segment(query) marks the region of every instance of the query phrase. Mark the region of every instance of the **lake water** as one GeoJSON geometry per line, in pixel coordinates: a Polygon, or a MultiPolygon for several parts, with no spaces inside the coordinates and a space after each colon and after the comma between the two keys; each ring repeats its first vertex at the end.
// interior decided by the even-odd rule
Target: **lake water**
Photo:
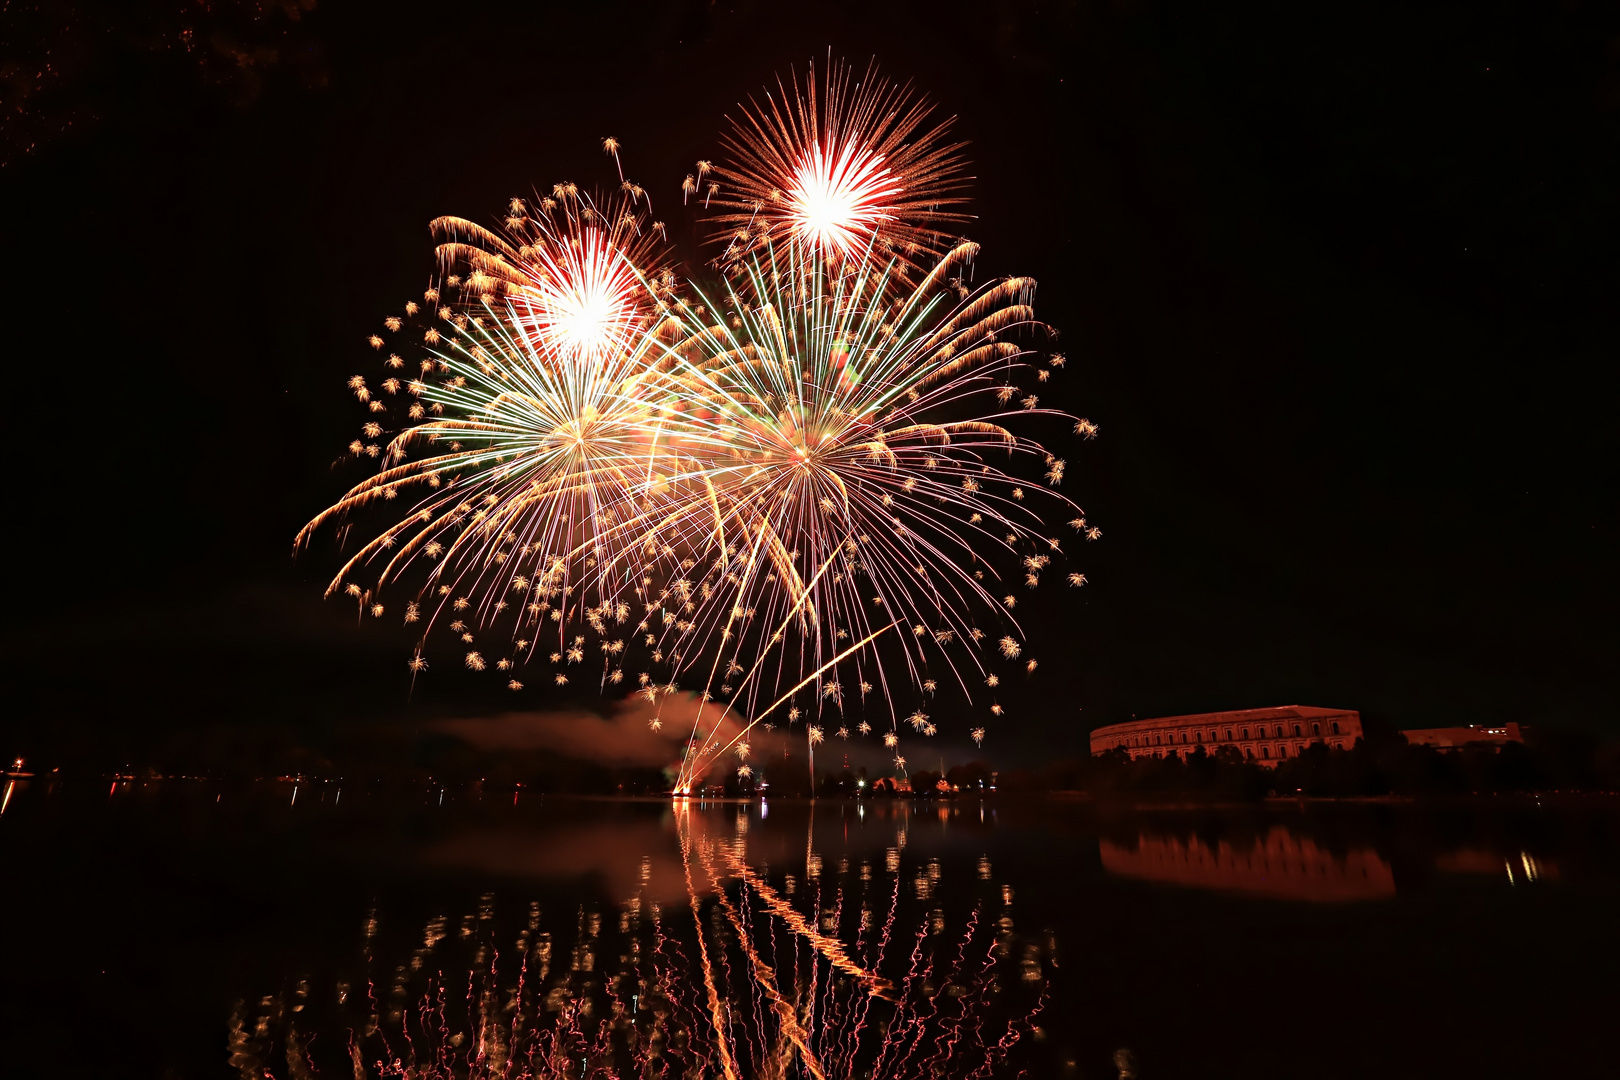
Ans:
{"type": "Polygon", "coordinates": [[[11,789],[0,823],[6,946],[1,972],[5,1075],[51,1077],[1120,1077],[1122,1066],[1142,1077],[1516,1077],[1620,1075],[1612,1028],[1620,1001],[1620,809],[1613,800],[1487,802],[1438,806],[1321,804],[1155,810],[1059,801],[691,803],[565,800],[501,793],[368,794],[330,784],[222,789],[198,783],[43,785],[11,789]]]}

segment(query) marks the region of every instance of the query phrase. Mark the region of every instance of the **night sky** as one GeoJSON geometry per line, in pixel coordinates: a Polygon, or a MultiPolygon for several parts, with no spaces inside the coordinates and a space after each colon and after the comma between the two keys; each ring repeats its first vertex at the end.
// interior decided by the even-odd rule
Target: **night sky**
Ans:
{"type": "MultiPolygon", "coordinates": [[[[1061,330],[1068,372],[1042,392],[1101,426],[1100,439],[1058,447],[1070,466],[1065,489],[1105,533],[1096,545],[1067,544],[1091,585],[1070,593],[1056,571],[1027,607],[1037,677],[1013,691],[987,751],[1025,760],[1077,751],[1088,728],[1136,716],[1289,703],[1355,708],[1401,727],[1512,720],[1620,733],[1615,699],[1614,404],[1620,191],[1620,8],[1596,4],[909,3],[433,4],[285,3],[10,3],[0,15],[0,227],[8,311],[7,609],[0,750],[39,753],[89,738],[134,751],[186,725],[389,723],[513,707],[498,685],[437,664],[407,702],[409,641],[391,619],[357,629],[352,606],[319,598],[335,563],[329,542],[293,561],[291,537],[355,475],[332,467],[361,419],[343,381],[377,366],[364,339],[433,273],[429,218],[446,213],[494,222],[507,199],[562,180],[615,181],[599,140],[612,134],[685,254],[698,260],[697,219],[680,211],[679,181],[697,159],[717,157],[724,114],[779,72],[832,53],[916,82],[969,139],[980,275],[1033,275],[1038,314],[1061,330]]],[[[961,742],[971,715],[944,696],[941,732],[961,742]]]]}

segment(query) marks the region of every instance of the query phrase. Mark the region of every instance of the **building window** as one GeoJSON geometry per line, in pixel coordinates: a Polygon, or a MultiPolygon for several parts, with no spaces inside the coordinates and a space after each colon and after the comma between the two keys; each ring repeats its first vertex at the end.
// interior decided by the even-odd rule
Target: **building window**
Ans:
{"type": "Polygon", "coordinates": [[[1245,741],[1250,738],[1250,729],[1246,727],[1242,728],[1242,737],[1245,741]]]}
{"type": "Polygon", "coordinates": [[[1295,737],[1300,737],[1302,734],[1302,730],[1301,725],[1296,723],[1293,727],[1293,732],[1295,737]]]}
{"type": "Polygon", "coordinates": [[[1268,737],[1267,736],[1266,726],[1262,725],[1257,728],[1257,737],[1262,738],[1268,737]]]}
{"type": "Polygon", "coordinates": [[[1202,742],[1202,737],[1201,732],[1195,732],[1196,741],[1202,742]]]}
{"type": "Polygon", "coordinates": [[[1231,742],[1234,738],[1233,729],[1226,729],[1226,739],[1231,742]]]}
{"type": "Polygon", "coordinates": [[[1336,735],[1340,734],[1340,727],[1338,721],[1333,721],[1330,725],[1330,729],[1332,734],[1336,735]]]}
{"type": "Polygon", "coordinates": [[[1312,723],[1312,736],[1318,736],[1321,734],[1319,723],[1312,723]]]}
{"type": "Polygon", "coordinates": [[[1260,747],[1260,754],[1262,758],[1269,758],[1269,748],[1265,747],[1260,747]]]}

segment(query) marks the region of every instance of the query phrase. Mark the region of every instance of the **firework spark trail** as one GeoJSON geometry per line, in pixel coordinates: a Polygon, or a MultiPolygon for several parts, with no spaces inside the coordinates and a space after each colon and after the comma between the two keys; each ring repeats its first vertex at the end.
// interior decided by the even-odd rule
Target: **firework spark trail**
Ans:
{"type": "MultiPolygon", "coordinates": [[[[488,963],[483,973],[485,981],[484,998],[488,999],[486,1006],[479,1009],[482,1019],[477,1048],[477,1059],[480,1064],[487,1062],[497,1070],[507,1060],[498,1056],[503,1048],[498,1038],[502,1033],[500,1023],[490,1019],[499,1015],[498,1007],[488,1007],[496,1005],[495,1000],[500,950],[492,945],[488,950],[488,963]]],[[[468,1007],[472,1006],[471,993],[472,987],[469,983],[468,1007]]]]}
{"type": "MultiPolygon", "coordinates": [[[[879,934],[873,955],[864,956],[875,970],[887,952],[897,920],[901,888],[898,858],[894,868],[889,910],[879,934]]],[[[855,1050],[859,1047],[860,1036],[870,1015],[872,996],[867,996],[860,1004],[856,1022],[853,1026],[851,1061],[853,1063],[855,1050]]]]}
{"type": "Polygon", "coordinates": [[[888,1057],[896,1048],[907,1044],[906,1029],[917,1026],[910,1018],[917,1012],[911,1005],[913,990],[927,977],[929,964],[923,957],[923,946],[926,940],[926,923],[914,939],[907,972],[900,985],[895,1010],[884,1030],[873,1070],[874,1075],[883,1075],[888,1057]]]}
{"type": "MultiPolygon", "coordinates": [[[[699,699],[699,706],[694,718],[692,735],[688,738],[684,761],[689,762],[695,760],[694,747],[697,756],[708,752],[714,731],[705,737],[703,745],[695,748],[695,745],[708,699],[704,697],[699,699]]],[[[754,550],[749,557],[749,565],[753,564],[758,552],[759,546],[763,544],[766,534],[760,529],[754,550]]],[[[706,682],[706,686],[712,683],[722,655],[717,651],[715,655],[709,678],[706,682]]],[[[764,657],[763,653],[752,670],[745,676],[744,685],[751,681],[764,657]]],[[[677,782],[677,792],[683,792],[690,790],[690,781],[677,782]]],[[[721,712],[723,717],[726,708],[722,708],[721,712]]],[[[714,730],[719,731],[719,723],[714,730]]],[[[736,609],[734,605],[732,619],[736,609]]],[[[731,623],[728,619],[728,630],[731,623]]]]}
{"type": "MultiPolygon", "coordinates": [[[[802,989],[803,1011],[800,1021],[805,1029],[817,1033],[818,1046],[824,1040],[820,1037],[824,1030],[816,1021],[816,1008],[818,1000],[818,988],[821,970],[815,954],[809,956],[807,983],[802,989]]],[[[795,937],[793,954],[794,964],[793,968],[795,992],[801,993],[799,978],[799,965],[800,949],[799,940],[795,937]]],[[[812,910],[819,910],[821,891],[819,879],[813,898],[812,910]]]]}
{"type": "Polygon", "coordinates": [[[353,1029],[347,1031],[347,1047],[350,1065],[352,1069],[355,1080],[364,1080],[366,1074],[364,1061],[358,1043],[355,1042],[353,1029]]]}
{"type": "Polygon", "coordinates": [[[963,1025],[970,1016],[970,1002],[974,993],[981,991],[989,982],[986,971],[968,973],[968,950],[978,931],[981,908],[976,903],[962,938],[955,970],[961,978],[961,984],[965,989],[961,996],[952,1029],[951,1046],[959,1043],[963,1037],[963,1025]]]}
{"type": "MultiPolygon", "coordinates": [[[[711,871],[714,848],[731,846],[726,842],[706,839],[698,849],[716,896],[716,906],[710,911],[717,940],[725,940],[722,916],[738,936],[737,948],[742,954],[742,969],[753,976],[747,983],[746,1009],[742,1008],[743,1000],[733,991],[730,998],[734,1028],[740,1028],[748,1045],[748,1059],[758,1068],[758,1063],[770,1061],[773,1056],[766,1010],[775,1011],[773,996],[774,986],[764,987],[759,983],[757,956],[743,936],[751,932],[746,912],[740,916],[726,894],[724,881],[711,871]]],[[[776,1041],[778,1055],[782,1049],[780,1036],[776,1041]]]]}
{"type": "MultiPolygon", "coordinates": [[[[753,1045],[753,1061],[775,1065],[775,1059],[784,1057],[791,1059],[794,1047],[786,1029],[780,1027],[780,994],[775,984],[774,972],[769,973],[769,983],[763,982],[761,976],[767,972],[753,944],[752,913],[743,894],[741,907],[732,904],[723,881],[709,870],[712,863],[713,847],[704,847],[705,869],[716,886],[717,910],[724,914],[738,938],[738,947],[742,951],[745,967],[753,976],[749,983],[748,1011],[745,1026],[753,1045]],[[767,1011],[777,1014],[780,1029],[773,1042],[770,1034],[767,1011]]],[[[733,842],[741,847],[741,839],[733,842]]]]}
{"type": "MultiPolygon", "coordinates": [[[[769,968],[777,973],[775,986],[797,1030],[804,1033],[804,1041],[812,1050],[820,1067],[825,1073],[827,1065],[820,1035],[802,1005],[804,990],[801,968],[804,958],[803,946],[797,936],[788,933],[787,940],[791,947],[786,958],[782,955],[777,938],[779,927],[768,911],[762,911],[761,916],[767,928],[770,951],[769,968]]],[[[752,894],[744,882],[738,888],[750,911],[753,905],[752,894]]],[[[812,979],[820,964],[819,957],[813,950],[808,953],[812,979]]]]}
{"type": "Polygon", "coordinates": [[[663,999],[669,1003],[671,1014],[675,1018],[675,1024],[695,1031],[701,1030],[706,1019],[701,1009],[692,1006],[672,983],[670,973],[691,971],[692,966],[678,940],[663,933],[661,922],[655,921],[657,936],[656,955],[666,956],[669,960],[659,977],[659,992],[663,999]]]}
{"type": "Polygon", "coordinates": [[[803,916],[754,873],[743,861],[727,851],[723,856],[723,861],[732,874],[745,882],[761,899],[769,910],[798,935],[815,947],[817,951],[836,967],[863,984],[871,995],[882,997],[892,989],[891,984],[876,974],[863,968],[851,959],[840,941],[821,934],[805,920],[803,916]]]}
{"type": "MultiPolygon", "coordinates": [[[[750,930],[746,928],[722,885],[721,877],[715,871],[709,853],[699,849],[705,870],[715,883],[715,893],[719,904],[739,937],[739,943],[753,970],[754,984],[763,990],[784,1031],[800,1054],[805,1065],[817,1080],[825,1080],[825,1074],[816,1055],[809,1045],[809,1038],[804,1028],[800,1025],[792,1007],[782,996],[777,986],[774,972],[762,962],[754,946],[750,930]]],[[[738,859],[728,850],[722,849],[728,868],[738,859]]],[[[765,1057],[762,1046],[761,1058],[765,1057]]]]}
{"type": "MultiPolygon", "coordinates": [[[[995,967],[997,962],[996,951],[999,943],[993,936],[985,949],[982,960],[973,980],[973,987],[982,994],[985,987],[993,985],[995,967]]],[[[973,1045],[984,1046],[982,1017],[971,1015],[970,1029],[973,1045]]]]}
{"type": "MultiPolygon", "coordinates": [[[[829,978],[821,995],[814,1003],[820,1010],[823,1020],[820,1026],[824,1040],[832,1045],[823,1054],[829,1062],[845,1062],[838,1070],[847,1075],[852,1067],[851,1063],[859,1045],[859,1029],[854,1021],[858,1013],[871,998],[868,994],[849,997],[838,994],[836,980],[829,978]]],[[[840,886],[836,906],[841,916],[843,905],[843,892],[840,886]]]]}
{"type": "Polygon", "coordinates": [[[917,969],[922,961],[922,938],[921,934],[912,944],[909,966],[897,992],[897,1004],[883,1030],[883,1038],[878,1045],[878,1055],[872,1066],[873,1075],[883,1075],[883,1069],[891,1051],[899,1044],[907,1024],[909,994],[917,985],[917,969]]]}
{"type": "MultiPolygon", "coordinates": [[[[841,660],[857,652],[892,627],[884,626],[849,648],[805,678],[763,712],[758,714],[718,751],[722,754],[732,749],[757,725],[761,723],[802,688],[817,678],[823,672],[841,660]]],[[[695,760],[686,766],[691,772],[678,782],[677,791],[689,791],[696,778],[701,775],[701,767],[695,760]]]]}
{"type": "Polygon", "coordinates": [[[691,970],[691,964],[676,939],[664,933],[661,918],[654,917],[655,941],[654,950],[649,962],[656,966],[656,958],[661,955],[668,960],[656,983],[659,994],[669,1005],[671,1015],[676,1018],[676,1022],[697,1031],[705,1020],[700,1011],[690,1008],[684,999],[673,989],[667,972],[691,970]]]}
{"type": "Polygon", "coordinates": [[[1046,1006],[1046,989],[1043,985],[1042,992],[1034,1007],[1021,1021],[1024,1031],[1020,1031],[1016,1023],[1008,1023],[1006,1032],[986,1055],[985,1060],[973,1074],[973,1077],[990,1077],[996,1065],[1006,1060],[1013,1048],[1026,1032],[1034,1029],[1033,1021],[1046,1006]]]}
{"type": "MultiPolygon", "coordinates": [[[[700,700],[698,712],[694,720],[693,736],[688,741],[686,758],[690,761],[709,753],[713,750],[713,738],[720,730],[718,725],[708,735],[701,746],[697,746],[695,756],[693,751],[698,730],[701,724],[703,710],[706,700],[700,700]]],[[[762,652],[740,682],[736,693],[727,707],[734,705],[744,690],[752,684],[756,675],[771,652],[767,649],[762,652]]],[[[773,638],[777,640],[810,596],[808,588],[799,589],[800,597],[788,611],[773,638]]],[[[784,702],[779,701],[764,713],[756,715],[747,727],[721,751],[730,750],[753,726],[761,721],[784,702]]],[[[782,699],[787,700],[799,689],[820,674],[820,669],[782,699]]],[[[811,587],[832,564],[827,563],[811,578],[811,587]]],[[[677,786],[677,792],[684,792],[690,789],[691,780],[687,779],[677,786]]],[[[760,543],[764,542],[767,532],[763,528],[759,530],[760,543]]],[[[825,670],[837,664],[837,657],[821,670],[825,670]]],[[[717,667],[720,657],[717,653],[715,661],[717,667]]],[[[711,682],[714,675],[711,670],[711,682]]]]}
{"type": "MultiPolygon", "coordinates": [[[[979,907],[975,905],[957,950],[956,960],[946,968],[946,977],[931,1000],[936,1019],[943,1017],[940,1001],[950,1002],[954,998],[948,991],[953,987],[959,985],[956,980],[966,963],[967,951],[977,929],[979,913],[979,907]]],[[[926,1074],[936,1067],[936,1059],[950,1060],[961,1036],[959,1020],[966,1007],[964,994],[957,1001],[958,1025],[951,1026],[941,1022],[939,1026],[946,1031],[946,1036],[936,1041],[933,1053],[925,1056],[918,1066],[918,1072],[926,1074]]]]}
{"type": "MultiPolygon", "coordinates": [[[[427,991],[417,1003],[415,1018],[424,1041],[431,1050],[431,1069],[442,1071],[449,1069],[452,1052],[443,1039],[433,1040],[427,1037],[435,1031],[434,1018],[438,1018],[437,1031],[442,1036],[447,1032],[448,1026],[445,1020],[447,1002],[445,997],[446,985],[441,972],[437,977],[430,977],[427,991]]],[[[466,1015],[470,1018],[473,1012],[472,997],[476,972],[469,970],[467,977],[467,984],[463,1002],[466,1015]]]]}
{"type": "Polygon", "coordinates": [[[680,807],[677,819],[683,826],[679,837],[687,891],[696,929],[699,952],[699,964],[708,998],[709,1012],[716,1040],[716,1052],[719,1056],[722,1071],[727,1080],[736,1080],[737,1074],[732,1054],[719,994],[715,984],[704,932],[700,901],[692,879],[690,821],[686,820],[690,813],[689,808],[680,807]]]}
{"type": "MultiPolygon", "coordinates": [[[[499,1032],[498,1022],[492,1021],[489,987],[493,980],[492,966],[482,969],[470,968],[460,1000],[458,1021],[474,1034],[466,1049],[456,1046],[448,1017],[448,1002],[445,993],[450,984],[440,971],[437,981],[438,994],[434,1012],[438,1020],[435,1051],[443,1072],[452,1076],[459,1067],[469,1072],[488,1071],[492,1064],[500,1060],[498,1054],[490,1054],[491,1035],[499,1032]]],[[[424,1023],[424,1036],[428,1029],[424,1023]]]]}
{"type": "Polygon", "coordinates": [[[395,1056],[386,1034],[376,1022],[380,1012],[376,996],[376,990],[372,968],[375,958],[373,951],[370,930],[375,924],[375,910],[368,915],[368,933],[366,938],[365,951],[368,1012],[371,1023],[380,1041],[385,1060],[392,1060],[395,1056]]]}
{"type": "Polygon", "coordinates": [[[401,1023],[400,1033],[405,1046],[405,1055],[409,1069],[416,1070],[418,1063],[418,1058],[415,1040],[411,1037],[409,1022],[401,1023]]]}
{"type": "Polygon", "coordinates": [[[588,1060],[603,1061],[610,1061],[612,1049],[611,1040],[611,1032],[607,1023],[599,1023],[596,1030],[595,1041],[583,1056],[588,1060]]]}
{"type": "Polygon", "coordinates": [[[734,1010],[732,1005],[733,987],[737,985],[732,969],[732,958],[730,950],[725,947],[725,939],[721,927],[721,914],[718,908],[712,908],[710,926],[717,947],[713,955],[717,974],[717,984],[724,988],[724,1011],[727,1027],[727,1036],[730,1041],[730,1053],[735,1061],[738,1042],[735,1032],[738,1024],[734,1017],[734,1010]]]}

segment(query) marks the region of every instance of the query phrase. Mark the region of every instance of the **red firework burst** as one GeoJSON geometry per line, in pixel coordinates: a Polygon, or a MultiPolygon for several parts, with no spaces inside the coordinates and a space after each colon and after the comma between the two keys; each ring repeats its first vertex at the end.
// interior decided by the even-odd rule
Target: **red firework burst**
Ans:
{"type": "Polygon", "coordinates": [[[834,60],[819,84],[813,65],[801,84],[796,74],[759,100],[749,98],[722,141],[729,158],[712,169],[719,180],[705,188],[701,177],[690,178],[686,189],[725,211],[714,218],[727,260],[742,256],[769,238],[779,243],[785,236],[811,245],[829,257],[838,258],[870,244],[910,265],[939,254],[955,235],[954,226],[970,216],[953,209],[966,202],[961,142],[945,142],[952,118],[925,127],[934,106],[907,86],[898,86],[879,77],[874,63],[859,80],[848,65],[834,60]]]}

